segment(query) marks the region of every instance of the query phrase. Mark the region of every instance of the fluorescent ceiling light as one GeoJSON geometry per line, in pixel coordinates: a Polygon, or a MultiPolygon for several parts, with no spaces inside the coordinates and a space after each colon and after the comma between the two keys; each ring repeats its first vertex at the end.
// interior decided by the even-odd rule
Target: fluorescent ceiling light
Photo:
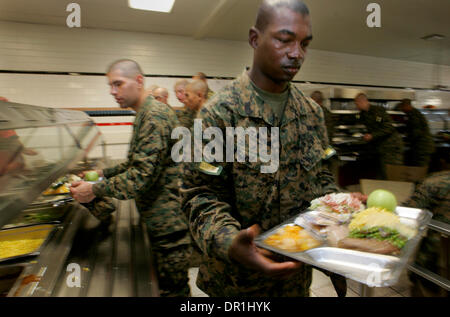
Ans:
{"type": "Polygon", "coordinates": [[[171,12],[172,8],[174,4],[175,0],[128,0],[128,6],[135,9],[144,10],[161,12],[165,12],[167,13],[171,12]]]}

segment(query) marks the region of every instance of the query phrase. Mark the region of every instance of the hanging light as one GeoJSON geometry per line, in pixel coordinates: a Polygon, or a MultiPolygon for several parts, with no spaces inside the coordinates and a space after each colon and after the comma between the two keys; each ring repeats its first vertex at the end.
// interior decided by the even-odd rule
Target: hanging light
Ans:
{"type": "Polygon", "coordinates": [[[172,10],[175,0],[128,0],[128,3],[129,7],[134,9],[152,11],[169,13],[172,10]]]}

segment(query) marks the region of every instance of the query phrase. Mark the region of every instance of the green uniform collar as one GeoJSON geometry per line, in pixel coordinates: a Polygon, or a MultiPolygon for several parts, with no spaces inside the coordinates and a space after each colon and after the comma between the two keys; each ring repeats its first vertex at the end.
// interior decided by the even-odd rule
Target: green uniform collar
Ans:
{"type": "MultiPolygon", "coordinates": [[[[267,123],[272,126],[275,126],[276,118],[270,106],[265,104],[264,100],[258,93],[253,86],[246,70],[237,80],[242,93],[239,96],[240,101],[237,105],[237,110],[242,117],[250,117],[263,119],[267,123]]],[[[296,100],[306,100],[305,96],[294,86],[288,83],[289,98],[285,109],[283,119],[281,123],[281,126],[285,125],[299,116],[307,115],[307,111],[303,102],[298,103],[296,100]]]]}

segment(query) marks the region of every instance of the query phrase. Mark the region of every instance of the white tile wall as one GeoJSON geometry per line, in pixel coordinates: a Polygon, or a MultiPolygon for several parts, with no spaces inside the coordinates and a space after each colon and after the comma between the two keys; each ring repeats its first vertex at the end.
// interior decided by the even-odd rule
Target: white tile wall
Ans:
{"type": "MultiPolygon", "coordinates": [[[[245,66],[251,66],[252,52],[247,42],[206,39],[198,40],[188,37],[144,33],[80,28],[82,29],[71,29],[64,26],[52,26],[5,22],[0,22],[0,69],[23,70],[32,70],[103,73],[110,62],[116,59],[125,57],[132,58],[139,62],[146,74],[189,76],[200,70],[211,76],[220,77],[234,77],[242,72],[245,66]]],[[[430,88],[437,84],[450,85],[450,66],[440,66],[438,70],[434,65],[421,63],[317,50],[310,50],[309,54],[302,70],[296,79],[310,81],[422,88],[430,88]]]]}
{"type": "MultiPolygon", "coordinates": [[[[169,102],[172,106],[181,106],[173,93],[173,85],[177,79],[171,76],[190,76],[199,71],[205,72],[208,76],[220,77],[235,77],[251,64],[252,52],[247,42],[205,39],[198,40],[188,37],[83,28],[79,29],[70,29],[64,26],[52,26],[6,22],[0,22],[0,70],[104,73],[109,63],[120,58],[131,58],[137,60],[147,75],[165,75],[169,77],[146,77],[146,86],[154,84],[168,88],[170,93],[169,102]]],[[[311,50],[296,80],[316,82],[423,88],[429,88],[437,84],[450,86],[450,67],[357,55],[315,50],[311,50]]],[[[0,73],[0,96],[5,96],[14,102],[53,107],[116,107],[115,100],[110,96],[105,77],[99,76],[40,75],[36,74],[0,73]]],[[[124,158],[128,147],[120,143],[127,143],[130,135],[130,127],[101,127],[107,143],[116,145],[107,148],[114,159],[124,158]]],[[[450,108],[450,93],[438,93],[422,91],[417,94],[419,104],[438,98],[441,107],[450,108]]],[[[217,91],[226,84],[228,80],[209,80],[210,89],[217,91]]]]}

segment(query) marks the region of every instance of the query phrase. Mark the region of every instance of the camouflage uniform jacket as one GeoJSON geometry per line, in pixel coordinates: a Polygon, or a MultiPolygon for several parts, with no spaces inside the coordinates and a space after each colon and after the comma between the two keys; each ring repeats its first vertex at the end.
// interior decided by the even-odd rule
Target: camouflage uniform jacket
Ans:
{"type": "Polygon", "coordinates": [[[422,184],[419,185],[408,202],[407,205],[411,207],[427,209],[433,213],[433,219],[450,224],[450,170],[433,174],[425,179],[422,184]]]}
{"type": "Polygon", "coordinates": [[[178,119],[182,126],[183,126],[190,129],[193,125],[194,123],[194,119],[196,118],[198,111],[193,110],[189,108],[185,107],[185,108],[176,112],[178,119]]]}
{"type": "MultiPolygon", "coordinates": [[[[311,200],[325,194],[338,191],[330,172],[322,168],[322,157],[328,144],[324,121],[323,113],[319,106],[302,94],[294,85],[290,85],[289,98],[279,130],[280,140],[279,169],[274,173],[261,173],[260,168],[263,163],[257,162],[249,162],[249,150],[247,146],[245,163],[211,163],[224,169],[218,176],[208,175],[202,172],[196,163],[190,164],[185,171],[181,193],[183,197],[182,208],[188,214],[193,237],[204,253],[204,260],[200,268],[197,283],[199,287],[212,296],[308,296],[311,279],[311,268],[306,266],[290,281],[270,279],[263,274],[245,268],[228,257],[228,250],[233,239],[239,231],[255,224],[259,224],[263,232],[277,225],[307,208],[311,200]]],[[[203,129],[210,127],[217,127],[225,133],[225,127],[267,127],[270,142],[270,128],[274,126],[275,116],[270,107],[258,96],[251,83],[248,75],[245,73],[219,92],[201,109],[198,118],[203,120],[203,129]]]]}
{"type": "Polygon", "coordinates": [[[406,113],[408,119],[406,124],[407,128],[407,137],[408,141],[413,148],[415,152],[419,152],[425,154],[429,154],[433,153],[434,149],[434,142],[431,134],[429,128],[428,124],[424,116],[417,109],[413,108],[412,110],[406,113]]]}
{"type": "Polygon", "coordinates": [[[149,228],[151,238],[157,239],[176,232],[188,230],[187,218],[181,213],[178,183],[180,172],[179,166],[171,158],[171,148],[173,144],[171,137],[171,132],[179,123],[173,110],[168,106],[157,101],[151,95],[143,103],[137,113],[133,126],[133,131],[127,161],[114,167],[103,169],[106,180],[93,186],[94,194],[98,197],[112,197],[120,200],[135,199],[138,210],[149,228]]]}
{"type": "Polygon", "coordinates": [[[379,152],[383,152],[387,149],[403,152],[403,141],[400,135],[394,126],[392,120],[389,115],[383,107],[371,105],[368,111],[361,111],[359,115],[361,123],[365,125],[369,133],[371,134],[373,138],[371,142],[375,143],[379,152]]]}
{"type": "MultiPolygon", "coordinates": [[[[433,219],[450,225],[450,170],[433,174],[427,178],[419,185],[406,205],[410,207],[426,209],[433,213],[433,219]]],[[[450,274],[450,265],[448,257],[448,238],[436,231],[429,229],[426,236],[421,242],[419,250],[416,255],[415,262],[419,265],[443,277],[448,279],[450,274]]],[[[424,287],[433,293],[437,292],[434,286],[426,286],[432,283],[422,283],[424,287]]]]}

